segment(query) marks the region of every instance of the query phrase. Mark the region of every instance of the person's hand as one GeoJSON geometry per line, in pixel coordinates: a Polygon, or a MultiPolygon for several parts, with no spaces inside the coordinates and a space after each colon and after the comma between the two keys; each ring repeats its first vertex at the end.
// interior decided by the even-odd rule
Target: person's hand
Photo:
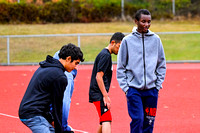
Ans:
{"type": "Polygon", "coordinates": [[[111,101],[109,97],[110,96],[105,96],[104,98],[103,96],[104,105],[107,106],[108,109],[112,108],[111,107],[111,101]]]}

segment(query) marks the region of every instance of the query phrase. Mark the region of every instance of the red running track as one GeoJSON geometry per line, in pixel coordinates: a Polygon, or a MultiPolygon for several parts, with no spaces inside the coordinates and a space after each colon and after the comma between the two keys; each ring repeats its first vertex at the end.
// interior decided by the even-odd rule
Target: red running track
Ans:
{"type": "MultiPolygon", "coordinates": [[[[188,64],[167,64],[167,72],[165,81],[163,84],[163,89],[159,93],[159,97],[157,115],[155,123],[154,133],[198,133],[200,130],[200,64],[196,63],[192,64],[188,64]]],[[[32,133],[27,127],[23,125],[17,117],[18,115],[18,108],[21,100],[28,84],[34,72],[39,66],[0,66],[0,133],[32,133]]],[[[92,65],[80,65],[78,69],[78,74],[75,80],[75,89],[72,98],[71,108],[69,116],[69,124],[75,129],[91,133],[96,133],[98,126],[98,116],[94,106],[88,102],[88,93],[90,78],[92,70],[92,65]]],[[[113,117],[112,128],[112,133],[129,133],[129,127],[130,119],[128,115],[125,95],[119,87],[116,78],[116,65],[114,65],[113,77],[109,94],[112,102],[111,112],[113,117]]]]}

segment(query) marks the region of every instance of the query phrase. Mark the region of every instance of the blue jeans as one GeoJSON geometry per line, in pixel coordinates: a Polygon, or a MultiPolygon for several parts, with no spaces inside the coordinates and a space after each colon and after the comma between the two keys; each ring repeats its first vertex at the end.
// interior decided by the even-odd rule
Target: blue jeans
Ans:
{"type": "Polygon", "coordinates": [[[131,133],[152,133],[153,131],[154,122],[156,114],[157,105],[158,95],[158,90],[155,88],[153,88],[149,90],[140,90],[133,88],[130,87],[127,93],[126,98],[127,96],[127,101],[129,116],[130,116],[132,120],[130,124],[131,133]]]}
{"type": "Polygon", "coordinates": [[[30,128],[33,133],[55,133],[55,129],[53,127],[44,117],[40,116],[35,116],[35,117],[27,119],[20,119],[26,126],[30,128]]]}

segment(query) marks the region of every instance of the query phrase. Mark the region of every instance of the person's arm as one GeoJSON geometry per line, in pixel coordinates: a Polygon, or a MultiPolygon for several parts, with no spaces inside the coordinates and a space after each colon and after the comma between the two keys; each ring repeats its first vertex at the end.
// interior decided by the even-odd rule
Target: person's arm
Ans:
{"type": "Polygon", "coordinates": [[[107,107],[109,110],[111,106],[111,102],[107,92],[104,84],[103,77],[104,73],[101,71],[99,72],[97,72],[96,76],[96,80],[99,87],[103,96],[104,105],[107,106],[107,107]]]}
{"type": "Polygon", "coordinates": [[[164,51],[163,46],[161,40],[160,41],[159,49],[157,50],[159,50],[158,53],[158,61],[156,71],[157,78],[156,83],[156,87],[159,91],[162,87],[162,84],[164,80],[166,72],[166,63],[164,51]]]}
{"type": "Polygon", "coordinates": [[[68,80],[68,84],[64,93],[63,101],[63,105],[62,120],[62,126],[64,131],[72,131],[71,127],[68,125],[68,119],[70,108],[71,101],[71,97],[73,92],[74,86],[74,80],[72,72],[68,73],[70,72],[65,72],[65,76],[66,75],[68,80]]]}
{"type": "Polygon", "coordinates": [[[62,122],[62,114],[63,100],[64,92],[68,83],[67,78],[64,76],[61,76],[57,77],[55,81],[54,81],[52,85],[53,90],[52,95],[53,93],[52,98],[52,103],[53,107],[54,119],[55,132],[65,132],[63,131],[62,122]]]}
{"type": "Polygon", "coordinates": [[[126,93],[129,88],[126,80],[126,67],[128,60],[128,51],[127,46],[126,42],[127,44],[126,40],[122,40],[122,42],[118,53],[117,60],[117,78],[120,88],[126,93]]]}

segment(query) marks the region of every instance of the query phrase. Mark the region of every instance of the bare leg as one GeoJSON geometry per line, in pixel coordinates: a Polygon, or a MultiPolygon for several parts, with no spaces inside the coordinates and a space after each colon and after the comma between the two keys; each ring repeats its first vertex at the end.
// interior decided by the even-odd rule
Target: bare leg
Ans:
{"type": "Polygon", "coordinates": [[[103,122],[102,125],[102,133],[111,133],[111,122],[103,122]]]}
{"type": "Polygon", "coordinates": [[[98,132],[96,133],[102,133],[102,125],[100,125],[98,129],[98,132]]]}

